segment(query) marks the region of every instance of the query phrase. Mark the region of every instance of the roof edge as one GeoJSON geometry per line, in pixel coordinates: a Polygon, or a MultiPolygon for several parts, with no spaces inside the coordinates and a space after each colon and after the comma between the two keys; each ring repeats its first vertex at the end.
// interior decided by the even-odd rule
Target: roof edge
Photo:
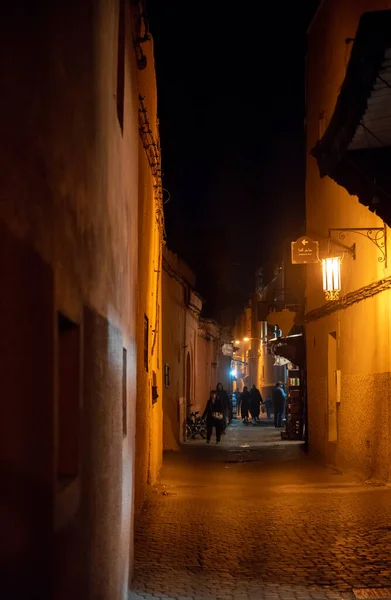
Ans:
{"type": "Polygon", "coordinates": [[[307,28],[306,33],[308,36],[314,24],[318,17],[320,12],[326,1],[327,0],[321,0],[321,1],[315,12],[315,13],[310,22],[307,28]]]}
{"type": "Polygon", "coordinates": [[[384,56],[386,48],[391,46],[391,34],[388,29],[391,24],[391,10],[384,11],[372,11],[361,14],[350,58],[335,106],[329,123],[325,132],[321,138],[309,152],[317,159],[320,170],[322,176],[331,172],[341,160],[354,136],[367,107],[368,100],[375,84],[384,56]],[[351,100],[352,96],[356,100],[352,106],[351,100]]]}

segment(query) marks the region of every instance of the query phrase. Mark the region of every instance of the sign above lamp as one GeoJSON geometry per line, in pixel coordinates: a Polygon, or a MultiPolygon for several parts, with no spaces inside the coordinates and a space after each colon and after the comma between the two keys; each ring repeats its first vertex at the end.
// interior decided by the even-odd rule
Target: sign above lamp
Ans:
{"type": "Polygon", "coordinates": [[[306,264],[315,263],[319,262],[319,242],[314,240],[307,236],[302,236],[295,241],[291,242],[291,260],[292,264],[306,264]]]}

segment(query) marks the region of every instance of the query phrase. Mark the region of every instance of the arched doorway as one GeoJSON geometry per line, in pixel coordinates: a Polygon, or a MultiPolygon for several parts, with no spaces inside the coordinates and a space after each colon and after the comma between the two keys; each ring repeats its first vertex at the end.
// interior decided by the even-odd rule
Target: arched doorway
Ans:
{"type": "Polygon", "coordinates": [[[186,364],[186,416],[190,415],[191,409],[191,363],[190,354],[188,351],[187,355],[186,364]]]}

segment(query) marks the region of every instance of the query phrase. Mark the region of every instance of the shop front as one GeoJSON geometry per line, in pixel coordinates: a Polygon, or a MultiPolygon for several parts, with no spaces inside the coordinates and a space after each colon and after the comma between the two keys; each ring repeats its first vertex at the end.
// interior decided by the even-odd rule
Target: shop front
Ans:
{"type": "Polygon", "coordinates": [[[270,340],[269,344],[273,354],[286,362],[286,391],[287,395],[286,404],[286,412],[285,430],[281,432],[282,439],[295,440],[304,440],[307,444],[308,436],[306,392],[306,359],[304,327],[295,327],[290,335],[270,340]]]}

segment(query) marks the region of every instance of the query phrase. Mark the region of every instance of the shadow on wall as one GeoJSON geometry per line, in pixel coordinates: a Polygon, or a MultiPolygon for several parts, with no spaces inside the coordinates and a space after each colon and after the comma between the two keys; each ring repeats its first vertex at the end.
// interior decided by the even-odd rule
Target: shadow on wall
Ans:
{"type": "Polygon", "coordinates": [[[2,291],[0,298],[0,309],[3,316],[0,339],[1,390],[0,445],[1,476],[0,481],[0,528],[2,539],[0,552],[1,566],[0,579],[3,597],[18,598],[26,593],[26,599],[33,589],[40,589],[44,598],[50,584],[47,575],[50,570],[51,543],[53,508],[52,504],[53,394],[53,280],[51,270],[27,244],[15,238],[5,226],[0,226],[0,254],[8,259],[0,261],[0,279],[2,291]],[[35,283],[26,287],[27,280],[35,283]]]}
{"type": "Polygon", "coordinates": [[[55,394],[54,378],[59,354],[55,343],[57,322],[55,318],[52,271],[28,245],[12,236],[5,227],[0,227],[0,253],[11,260],[0,261],[0,279],[2,286],[0,309],[7,318],[2,321],[0,341],[1,375],[2,396],[0,426],[0,528],[3,539],[0,550],[2,595],[6,598],[29,597],[38,590],[41,598],[53,597],[53,579],[47,575],[53,572],[53,553],[54,565],[55,597],[77,599],[120,597],[126,568],[116,557],[128,554],[130,532],[121,530],[122,500],[123,390],[123,341],[121,332],[92,310],[85,307],[83,322],[84,339],[83,352],[83,398],[81,423],[73,422],[73,428],[82,432],[79,448],[79,471],[76,475],[80,489],[79,500],[71,517],[53,537],[53,527],[57,508],[67,488],[59,485],[57,469],[53,448],[58,446],[58,427],[54,426],[59,394],[55,394]],[[26,286],[25,281],[34,281],[34,285],[26,286]]]}
{"type": "Polygon", "coordinates": [[[123,509],[122,504],[122,450],[124,434],[126,430],[126,413],[123,395],[126,391],[123,380],[126,373],[123,362],[124,358],[122,333],[105,319],[90,308],[84,308],[83,401],[81,459],[82,469],[80,505],[73,521],[57,535],[56,557],[58,598],[69,598],[120,597],[127,565],[121,565],[117,558],[118,553],[126,554],[129,543],[129,532],[121,531],[123,509]]]}

